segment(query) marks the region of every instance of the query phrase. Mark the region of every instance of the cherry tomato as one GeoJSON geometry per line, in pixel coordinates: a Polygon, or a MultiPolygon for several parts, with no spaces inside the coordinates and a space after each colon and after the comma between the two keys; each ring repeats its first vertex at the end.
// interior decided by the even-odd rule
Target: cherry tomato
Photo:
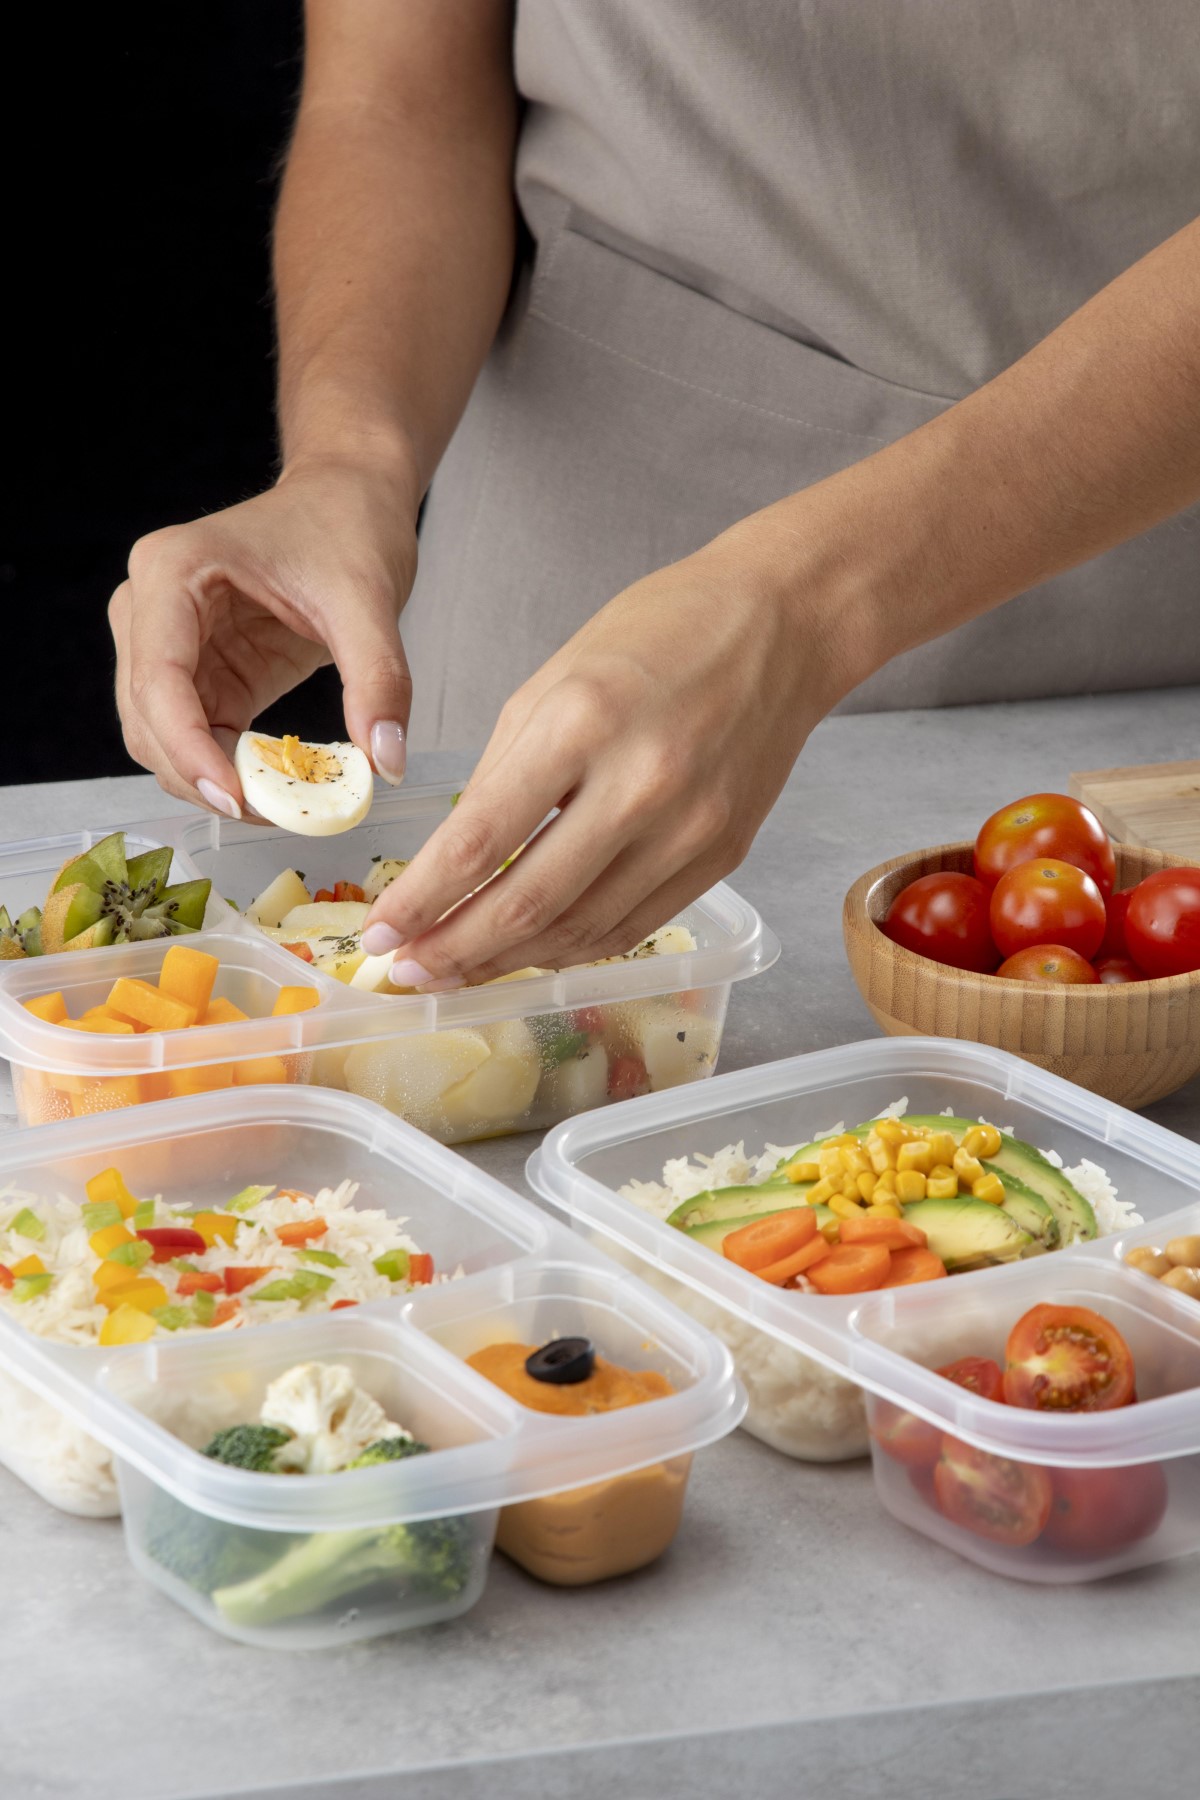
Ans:
{"type": "Polygon", "coordinates": [[[1166,1479],[1161,1464],[1146,1464],[1110,1469],[1057,1469],[1052,1472],[1053,1501],[1043,1541],[1056,1549],[1086,1556],[1110,1555],[1150,1535],[1158,1528],[1165,1514],[1168,1495],[1166,1479]]]}
{"type": "Polygon", "coordinates": [[[1134,1397],[1134,1366],[1131,1351],[1118,1330],[1111,1323],[1087,1307],[1038,1304],[1023,1315],[1010,1332],[1006,1346],[1004,1397],[1008,1404],[1033,1410],[1087,1412],[1113,1409],[1130,1403],[1134,1397]]]}
{"type": "Polygon", "coordinates": [[[1089,960],[1098,949],[1104,935],[1106,916],[1102,894],[1090,876],[1073,865],[1054,858],[1041,858],[1017,865],[1004,875],[992,891],[989,912],[991,932],[996,944],[1006,958],[1025,948],[1049,944],[1073,950],[1089,960]]]}
{"type": "Polygon", "coordinates": [[[906,949],[952,967],[983,973],[993,972],[999,959],[989,925],[989,890],[973,876],[947,871],[922,876],[909,884],[892,901],[882,927],[885,934],[906,949]]]}
{"type": "Polygon", "coordinates": [[[1097,959],[1094,965],[1095,973],[1100,983],[1114,985],[1143,981],[1147,978],[1134,962],[1128,956],[1114,955],[1097,959]]]}
{"type": "Polygon", "coordinates": [[[649,1076],[644,1061],[638,1056],[616,1056],[610,1066],[606,1092],[611,1100],[622,1100],[649,1092],[649,1076]]]}
{"type": "Polygon", "coordinates": [[[1115,858],[1111,842],[1095,814],[1080,802],[1060,794],[1037,794],[1007,805],[991,816],[980,829],[974,848],[974,873],[989,886],[993,886],[1012,868],[1029,859],[1055,858],[1086,871],[1105,895],[1112,890],[1115,878],[1115,858]]]}
{"type": "Polygon", "coordinates": [[[945,1435],[933,1477],[937,1504],[944,1517],[978,1536],[1013,1547],[1031,1544],[1044,1530],[1052,1507],[1052,1488],[1049,1473],[1037,1465],[1018,1462],[983,1451],[945,1435]]]}
{"type": "MultiPolygon", "coordinates": [[[[912,1469],[931,1469],[939,1457],[943,1433],[940,1428],[891,1403],[879,1401],[875,1408],[871,1434],[881,1450],[890,1457],[912,1469]]],[[[989,1400],[1003,1401],[1003,1375],[998,1365],[989,1359],[967,1356],[936,1370],[938,1374],[960,1386],[989,1400]]]]}
{"type": "Polygon", "coordinates": [[[1125,919],[1132,893],[1132,889],[1105,895],[1106,921],[1105,934],[1097,953],[1097,960],[1128,956],[1129,952],[1125,934],[1125,919]]]}
{"type": "Polygon", "coordinates": [[[1200,868],[1164,869],[1145,878],[1131,893],[1125,924],[1129,954],[1148,977],[1160,977],[1200,970],[1200,868]]]}
{"type": "Polygon", "coordinates": [[[1072,950],[1058,944],[1042,944],[1026,948],[1007,958],[995,973],[1001,977],[1021,980],[1044,986],[1058,985],[1096,984],[1100,978],[1096,968],[1085,958],[1072,950]]]}

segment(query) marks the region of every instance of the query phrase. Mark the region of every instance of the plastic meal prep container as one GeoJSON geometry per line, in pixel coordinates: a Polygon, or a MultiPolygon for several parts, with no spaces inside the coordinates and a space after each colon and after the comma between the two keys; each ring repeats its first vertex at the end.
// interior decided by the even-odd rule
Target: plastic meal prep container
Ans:
{"type": "Polygon", "coordinates": [[[432,1284],[342,1310],[238,1329],[160,1333],[150,1342],[116,1348],[53,1342],[24,1330],[13,1307],[0,1307],[0,1461],[52,1503],[72,1512],[115,1512],[98,1473],[112,1454],[129,1555],[141,1573],[210,1626],[249,1643],[312,1648],[448,1618],[473,1605],[482,1588],[498,1522],[550,1497],[581,1504],[599,1545],[596,1563],[547,1574],[566,1583],[600,1577],[610,1515],[627,1516],[627,1492],[658,1482],[660,1512],[625,1567],[650,1561],[674,1535],[692,1453],[735,1428],[746,1404],[724,1347],[530,1204],[371,1103],[348,1094],[265,1087],[172,1101],[9,1137],[0,1151],[0,1191],[76,1197],[95,1172],[116,1165],[135,1194],[209,1207],[254,1183],[301,1184],[311,1194],[349,1178],[361,1184],[354,1204],[400,1217],[439,1273],[432,1284]],[[311,1360],[344,1363],[389,1414],[436,1453],[350,1474],[267,1476],[219,1464],[198,1453],[218,1428],[255,1418],[267,1383],[287,1369],[311,1360]],[[465,1362],[475,1350],[499,1342],[543,1343],[556,1336],[587,1336],[609,1362],[666,1376],[674,1393],[607,1413],[562,1419],[527,1410],[465,1362]],[[231,1583],[304,1549],[286,1604],[221,1607],[178,1572],[202,1557],[219,1557],[231,1583]],[[443,1521],[453,1543],[454,1579],[448,1590],[388,1572],[398,1528],[443,1521]],[[346,1587],[345,1557],[352,1577],[367,1564],[372,1581],[346,1587]],[[668,1497],[675,1514],[667,1530],[661,1516],[668,1497]]]}
{"type": "Polygon", "coordinates": [[[879,1499],[892,1515],[988,1568],[1038,1581],[1078,1580],[1200,1549],[1200,1303],[1123,1264],[1128,1247],[1200,1230],[1200,1147],[1000,1050],[951,1040],[896,1038],[853,1044],[719,1077],[702,1090],[652,1097],[558,1126],[529,1161],[528,1176],[536,1191],[586,1235],[727,1342],[750,1397],[744,1428],[795,1457],[835,1461],[871,1450],[879,1499]],[[1036,1257],[928,1283],[838,1298],[783,1290],[765,1283],[624,1198],[616,1191],[633,1179],[658,1181],[667,1159],[709,1154],[739,1140],[755,1156],[771,1143],[785,1148],[873,1117],[904,1096],[910,1113],[982,1118],[1074,1166],[1086,1159],[1101,1166],[1146,1224],[1036,1257]],[[1162,1522],[1133,1542],[1086,1556],[1044,1540],[1021,1548],[994,1542],[950,1523],[924,1488],[874,1440],[882,1404],[900,1408],[1006,1463],[1100,1473],[1088,1489],[1109,1504],[1099,1479],[1164,1489],[1162,1522]],[[1124,1333],[1134,1353],[1140,1402],[1114,1412],[1065,1416],[1027,1411],[980,1399],[932,1372],[969,1353],[1002,1360],[1006,1334],[1028,1308],[1040,1302],[1089,1305],[1124,1333]],[[1150,1476],[1118,1474],[1140,1464],[1154,1467],[1150,1476]]]}
{"type": "MultiPolygon", "coordinates": [[[[0,962],[0,1054],[10,1059],[19,1122],[32,1125],[229,1083],[270,1078],[344,1089],[374,1100],[446,1144],[546,1126],[638,1091],[658,1091],[711,1076],[717,1060],[731,984],[771,967],[780,947],[755,910],[721,884],[679,915],[696,940],[696,950],[582,967],[436,995],[377,994],[348,987],[270,940],[223,897],[245,906],[285,869],[301,862],[310,891],[364,876],[374,858],[411,858],[452,808],[454,789],[447,784],[378,794],[367,822],[337,837],[302,839],[273,827],[238,824],[193,812],[127,828],[129,852],[169,843],[175,852],[172,882],[209,878],[213,885],[203,931],[183,938],[0,962]],[[222,960],[216,990],[255,1015],[247,1022],[119,1038],[65,1030],[31,1016],[21,1001],[46,992],[63,991],[71,1018],[98,1001],[120,973],[152,980],[170,940],[209,951],[222,960]],[[259,1018],[284,985],[312,985],[321,1001],[309,1011],[280,1018],[259,1018]]],[[[98,830],[0,848],[0,899],[11,911],[42,901],[61,864],[107,835],[98,830]]]]}

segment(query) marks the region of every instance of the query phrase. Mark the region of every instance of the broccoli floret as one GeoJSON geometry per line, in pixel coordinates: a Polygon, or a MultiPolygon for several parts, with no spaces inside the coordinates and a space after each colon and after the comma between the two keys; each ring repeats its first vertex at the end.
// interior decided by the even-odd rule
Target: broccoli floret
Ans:
{"type": "Polygon", "coordinates": [[[228,1524],[190,1508],[158,1489],[149,1509],[143,1539],[144,1550],[158,1563],[202,1594],[250,1580],[278,1559],[281,1549],[305,1539],[228,1524]]]}
{"type": "Polygon", "coordinates": [[[228,1622],[244,1627],[259,1628],[316,1612],[384,1583],[390,1592],[401,1586],[433,1597],[450,1598],[462,1592],[471,1576],[473,1536],[469,1519],[453,1517],[387,1527],[383,1531],[362,1530],[318,1533],[291,1547],[265,1571],[214,1592],[212,1598],[228,1622]]]}
{"type": "Polygon", "coordinates": [[[372,1443],[356,1458],[344,1466],[347,1470],[373,1466],[400,1460],[429,1451],[429,1446],[410,1438],[400,1437],[387,1437],[372,1443]]]}
{"type": "Polygon", "coordinates": [[[281,1447],[290,1442],[294,1434],[290,1431],[262,1424],[239,1424],[218,1432],[204,1450],[204,1455],[222,1463],[252,1472],[278,1473],[276,1454],[281,1447]]]}

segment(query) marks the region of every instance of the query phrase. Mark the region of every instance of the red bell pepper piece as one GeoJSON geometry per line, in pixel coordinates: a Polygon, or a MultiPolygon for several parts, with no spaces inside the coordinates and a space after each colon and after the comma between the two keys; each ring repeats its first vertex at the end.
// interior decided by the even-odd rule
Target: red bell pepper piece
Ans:
{"type": "Polygon", "coordinates": [[[153,1253],[152,1260],[157,1263],[169,1262],[177,1257],[192,1254],[204,1254],[209,1247],[201,1233],[193,1229],[181,1227],[154,1227],[140,1230],[136,1233],[137,1238],[151,1245],[153,1253]]]}
{"type": "Polygon", "coordinates": [[[179,1274],[177,1292],[180,1297],[188,1297],[200,1291],[205,1291],[215,1293],[223,1291],[224,1285],[222,1278],[218,1274],[201,1271],[182,1270],[179,1274]]]}
{"type": "Polygon", "coordinates": [[[6,1266],[0,1263],[0,1287],[6,1288],[12,1288],[15,1284],[15,1278],[10,1269],[6,1266]]]}
{"type": "Polygon", "coordinates": [[[224,1286],[226,1294],[233,1295],[252,1285],[271,1272],[268,1268],[244,1266],[242,1267],[226,1267],[223,1273],[224,1286]]]}
{"type": "Polygon", "coordinates": [[[432,1282],[434,1273],[433,1255],[426,1253],[410,1253],[409,1260],[408,1279],[411,1284],[427,1284],[432,1282]]]}

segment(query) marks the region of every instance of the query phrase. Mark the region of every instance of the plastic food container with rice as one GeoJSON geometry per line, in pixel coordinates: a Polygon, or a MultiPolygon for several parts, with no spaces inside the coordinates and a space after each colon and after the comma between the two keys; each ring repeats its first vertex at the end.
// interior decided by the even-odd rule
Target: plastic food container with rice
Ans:
{"type": "Polygon", "coordinates": [[[127,1550],[140,1574],[210,1627],[253,1645],[312,1648],[455,1617],[480,1597],[494,1545],[543,1581],[574,1586],[646,1566],[668,1547],[680,1524],[693,1454],[736,1427],[746,1404],[726,1349],[524,1200],[371,1103],[349,1094],[262,1086],[63,1123],[8,1138],[0,1156],[0,1236],[13,1278],[0,1293],[0,1461],[54,1505],[72,1513],[122,1514],[127,1550]],[[174,1237],[191,1219],[212,1242],[176,1258],[174,1237]],[[103,1341],[104,1320],[133,1319],[132,1340],[103,1341]],[[45,1272],[10,1262],[17,1240],[45,1272]],[[107,1273],[122,1285],[119,1305],[105,1303],[107,1273]],[[176,1282],[165,1306],[144,1290],[176,1282]]]}
{"type": "Polygon", "coordinates": [[[829,1462],[871,1453],[880,1502],[893,1517],[985,1567],[1026,1580],[1079,1581],[1200,1549],[1200,1300],[1154,1274],[1165,1245],[1181,1258],[1200,1233],[1200,1147],[1001,1051],[958,1041],[902,1038],[853,1044],[719,1077],[702,1091],[653,1097],[556,1127],[529,1161],[530,1184],[576,1228],[723,1339],[750,1396],[743,1428],[792,1457],[829,1462]],[[908,1119],[986,1121],[1031,1147],[1037,1167],[1078,1181],[1093,1197],[1088,1232],[1048,1251],[1025,1235],[1022,1253],[950,1272],[952,1277],[840,1296],[772,1285],[664,1217],[664,1175],[694,1194],[706,1177],[753,1184],[800,1146],[892,1113],[908,1119]],[[1008,1333],[1035,1307],[1082,1308],[1113,1326],[1137,1368],[1128,1403],[1097,1412],[1030,1411],[957,1385],[937,1371],[961,1358],[981,1358],[1004,1367],[1008,1333]],[[955,1501],[958,1487],[998,1491],[996,1530],[955,1501]]]}
{"type": "MultiPolygon", "coordinates": [[[[202,929],[185,935],[0,961],[0,1054],[10,1059],[19,1123],[42,1124],[191,1093],[286,1081],[335,1088],[370,1098],[445,1144],[541,1128],[635,1094],[662,1091],[711,1076],[717,1062],[731,986],[772,966],[780,946],[753,908],[723,884],[710,891],[632,956],[557,972],[530,971],[483,986],[433,996],[387,990],[386,969],[339,932],[366,914],[371,885],[414,854],[453,806],[454,790],[444,785],[380,794],[364,824],[337,836],[299,840],[284,831],[187,814],[127,828],[126,849],[130,859],[160,845],[172,848],[171,883],[212,882],[202,929]],[[153,997],[168,947],[180,943],[216,958],[215,1008],[172,1030],[170,1008],[156,1009],[153,997]],[[120,979],[135,981],[153,1028],[125,1036],[77,1027],[102,1012],[120,979]],[[351,891],[361,898],[286,910],[276,923],[256,923],[252,903],[281,882],[292,898],[351,891]],[[61,995],[61,1017],[46,1012],[45,997],[61,995]],[[285,927],[284,918],[318,920],[316,925],[285,927]]],[[[96,831],[0,848],[0,895],[10,916],[41,902],[65,859],[89,850],[109,834],[96,831]]]]}

